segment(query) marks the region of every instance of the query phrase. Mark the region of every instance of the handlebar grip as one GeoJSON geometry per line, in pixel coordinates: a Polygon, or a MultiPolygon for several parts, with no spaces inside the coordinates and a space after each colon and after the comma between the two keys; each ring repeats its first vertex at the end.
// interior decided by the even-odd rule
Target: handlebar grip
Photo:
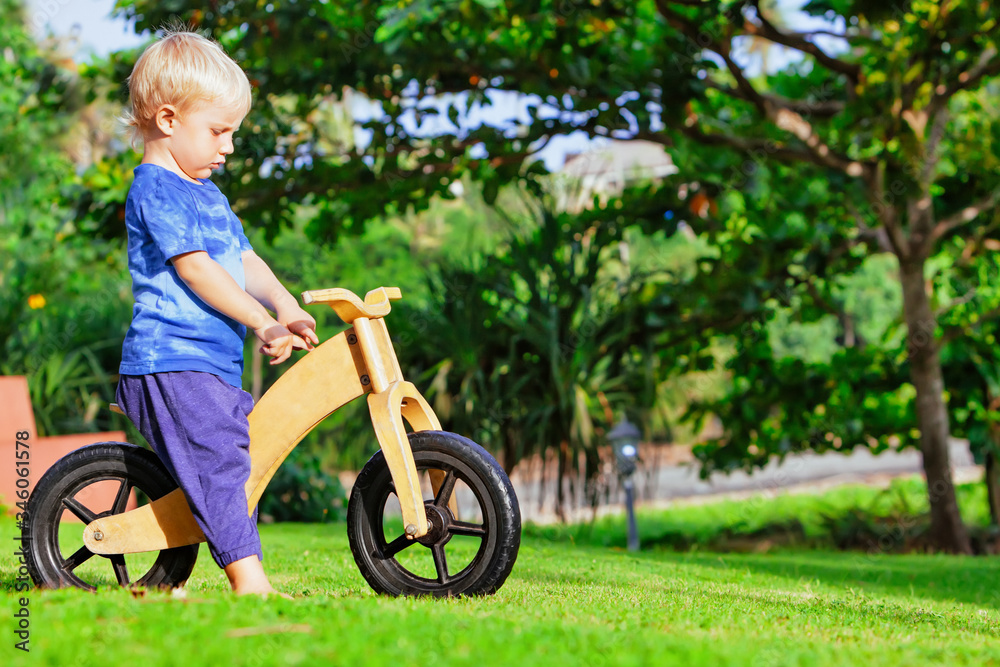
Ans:
{"type": "Polygon", "coordinates": [[[401,289],[397,287],[380,287],[367,293],[363,301],[355,294],[348,289],[338,288],[306,291],[302,293],[303,303],[307,305],[315,303],[328,303],[345,322],[349,323],[358,317],[377,318],[386,316],[390,310],[389,301],[402,299],[401,289]]]}

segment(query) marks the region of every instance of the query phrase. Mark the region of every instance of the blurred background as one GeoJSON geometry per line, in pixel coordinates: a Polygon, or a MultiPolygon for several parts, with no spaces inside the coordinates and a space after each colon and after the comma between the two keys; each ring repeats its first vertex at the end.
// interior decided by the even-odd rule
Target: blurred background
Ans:
{"type": "MultiPolygon", "coordinates": [[[[338,286],[360,293],[381,285],[400,286],[404,296],[387,320],[405,374],[425,392],[447,429],[467,435],[491,450],[516,482],[525,517],[539,522],[588,518],[620,509],[622,477],[606,434],[625,417],[641,430],[635,493],[642,504],[713,493],[771,493],[789,487],[919,472],[923,479],[916,532],[934,549],[983,552],[1000,516],[997,335],[999,219],[997,22],[990,3],[819,1],[376,1],[0,0],[0,376],[25,376],[34,426],[40,436],[123,430],[133,442],[139,435],[109,409],[132,303],[125,249],[124,202],[142,148],[129,146],[117,118],[128,98],[124,82],[141,50],[163,26],[179,21],[220,42],[251,77],[255,100],[224,173],[213,177],[241,217],[251,243],[292,292],[338,286]]],[[[363,403],[342,409],[306,437],[279,472],[260,507],[264,520],[325,521],[342,515],[345,489],[377,446],[363,403]]],[[[244,386],[259,397],[283,370],[263,363],[247,341],[244,386]]],[[[344,328],[333,313],[313,308],[323,340],[344,328]]]]}

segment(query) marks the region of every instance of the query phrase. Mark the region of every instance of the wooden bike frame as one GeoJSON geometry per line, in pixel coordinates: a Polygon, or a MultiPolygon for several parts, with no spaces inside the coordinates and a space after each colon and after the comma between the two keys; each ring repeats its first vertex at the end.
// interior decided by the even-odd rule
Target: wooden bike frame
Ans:
{"type": "MultiPolygon", "coordinates": [[[[372,422],[401,506],[406,535],[414,539],[429,532],[423,498],[403,419],[416,431],[442,429],[431,407],[414,385],[404,380],[383,318],[390,312],[390,301],[401,298],[400,289],[382,287],[367,293],[364,301],[344,288],[303,292],[304,303],[327,303],[352,327],[320,344],[287,370],[258,401],[249,416],[251,471],[246,486],[248,516],[252,512],[279,466],[299,442],[324,419],[344,405],[367,393],[372,422]]],[[[155,501],[125,513],[96,519],[83,528],[83,542],[95,554],[119,554],[161,550],[203,542],[206,538],[197,524],[180,488],[155,501]]],[[[432,488],[436,494],[444,475],[431,473],[432,488]]],[[[454,495],[449,503],[456,512],[454,495]]]]}

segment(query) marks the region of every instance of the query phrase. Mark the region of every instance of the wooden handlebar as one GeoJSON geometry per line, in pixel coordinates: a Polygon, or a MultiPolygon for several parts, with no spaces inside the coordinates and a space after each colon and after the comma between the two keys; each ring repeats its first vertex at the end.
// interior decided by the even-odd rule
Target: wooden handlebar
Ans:
{"type": "Polygon", "coordinates": [[[362,317],[373,319],[384,317],[391,311],[390,301],[402,299],[401,290],[397,287],[380,287],[367,293],[363,301],[355,294],[348,289],[338,288],[306,291],[302,293],[303,302],[307,305],[315,303],[326,303],[330,305],[344,322],[350,324],[356,319],[362,317]]]}

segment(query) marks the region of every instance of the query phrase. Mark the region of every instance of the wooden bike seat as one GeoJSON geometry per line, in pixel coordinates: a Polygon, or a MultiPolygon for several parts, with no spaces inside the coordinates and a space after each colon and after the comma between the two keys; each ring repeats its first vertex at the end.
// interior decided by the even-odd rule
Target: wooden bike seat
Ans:
{"type": "Polygon", "coordinates": [[[385,317],[391,310],[390,301],[401,299],[401,290],[396,287],[380,287],[367,293],[363,301],[355,294],[349,290],[341,288],[336,288],[306,291],[302,293],[303,302],[308,305],[314,303],[328,303],[345,323],[350,324],[356,319],[361,318],[375,319],[385,317]]]}

